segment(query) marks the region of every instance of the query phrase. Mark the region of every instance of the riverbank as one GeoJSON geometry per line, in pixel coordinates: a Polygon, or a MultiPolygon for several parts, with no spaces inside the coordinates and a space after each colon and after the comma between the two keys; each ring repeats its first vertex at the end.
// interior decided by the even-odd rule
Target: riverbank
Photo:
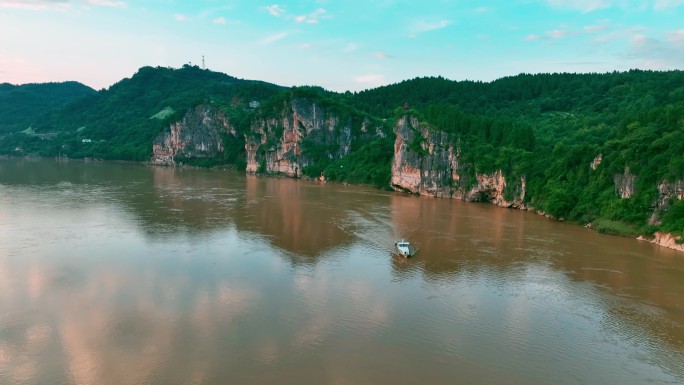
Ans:
{"type": "Polygon", "coordinates": [[[677,243],[682,241],[682,237],[676,236],[668,233],[656,232],[652,238],[648,238],[644,236],[640,236],[635,239],[642,240],[646,241],[665,247],[682,252],[684,252],[684,243],[677,243]]]}

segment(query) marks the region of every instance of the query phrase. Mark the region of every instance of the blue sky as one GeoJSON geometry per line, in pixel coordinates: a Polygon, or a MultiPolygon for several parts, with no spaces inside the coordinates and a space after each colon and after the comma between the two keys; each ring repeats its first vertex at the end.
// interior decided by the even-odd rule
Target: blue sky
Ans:
{"type": "Polygon", "coordinates": [[[498,1],[434,0],[411,1],[405,0],[307,0],[293,1],[201,0],[185,1],[163,0],[0,0],[0,82],[23,83],[76,80],[95,88],[106,88],[144,66],[179,67],[186,63],[201,65],[203,54],[207,68],[241,78],[263,80],[282,85],[319,85],[335,91],[357,91],[420,76],[437,75],[456,80],[491,80],[520,73],[559,72],[603,72],[635,68],[663,70],[684,68],[684,0],[502,0],[498,1]]]}

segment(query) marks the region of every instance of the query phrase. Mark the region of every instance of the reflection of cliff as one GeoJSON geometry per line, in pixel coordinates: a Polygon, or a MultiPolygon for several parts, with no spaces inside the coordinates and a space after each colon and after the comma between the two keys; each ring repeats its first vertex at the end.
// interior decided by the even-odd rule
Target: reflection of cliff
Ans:
{"type": "Polygon", "coordinates": [[[340,216],[346,212],[335,207],[330,195],[341,196],[340,192],[335,192],[331,187],[312,183],[288,179],[276,179],[247,176],[245,205],[235,219],[238,228],[263,234],[271,238],[274,245],[297,255],[316,256],[320,255],[326,250],[338,245],[350,242],[353,238],[337,226],[340,216]]]}
{"type": "Polygon", "coordinates": [[[130,203],[137,205],[138,210],[137,215],[146,223],[146,231],[150,233],[180,232],[197,233],[207,230],[224,228],[232,222],[233,211],[242,195],[244,184],[241,176],[237,178],[231,178],[225,172],[206,170],[194,170],[160,167],[151,167],[152,187],[150,192],[139,191],[140,199],[130,203]],[[148,199],[142,199],[146,194],[148,199]]]}
{"type": "MultiPolygon", "coordinates": [[[[522,247],[528,216],[521,212],[504,210],[486,205],[468,204],[458,200],[437,200],[401,195],[392,195],[390,200],[391,204],[392,220],[398,236],[410,240],[420,249],[414,261],[423,264],[422,271],[426,279],[439,280],[458,274],[470,266],[468,258],[477,258],[477,265],[485,265],[496,270],[503,271],[508,270],[510,260],[524,260],[527,256],[518,250],[522,247]],[[506,261],[502,260],[501,253],[506,254],[506,261]],[[511,253],[501,249],[510,247],[511,253]]],[[[398,264],[399,269],[404,265],[398,264]]]]}
{"type": "Polygon", "coordinates": [[[484,279],[489,281],[527,284],[531,282],[548,287],[549,293],[559,289],[571,297],[579,294],[565,292],[572,289],[557,276],[563,275],[572,281],[593,283],[593,287],[587,290],[607,291],[604,306],[644,334],[654,337],[668,335],[671,343],[679,348],[684,347],[684,331],[681,327],[684,302],[679,294],[682,276],[674,271],[684,271],[684,263],[676,251],[661,249],[655,252],[652,245],[624,238],[605,236],[589,230],[516,210],[504,210],[488,205],[474,205],[452,200],[432,200],[409,196],[392,195],[391,200],[392,220],[399,235],[420,246],[417,255],[409,260],[398,258],[392,260],[393,275],[401,280],[419,276],[426,281],[445,284],[484,279]],[[649,317],[645,313],[662,311],[671,322],[664,322],[661,317],[649,317]],[[615,252],[615,250],[629,250],[627,255],[615,252]]]}

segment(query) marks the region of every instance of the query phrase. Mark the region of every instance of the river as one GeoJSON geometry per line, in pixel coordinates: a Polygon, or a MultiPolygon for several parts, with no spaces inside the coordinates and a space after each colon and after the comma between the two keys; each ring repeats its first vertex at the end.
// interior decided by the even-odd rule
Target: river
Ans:
{"type": "Polygon", "coordinates": [[[0,159],[0,384],[352,384],[684,384],[684,254],[637,240],[609,236],[526,212],[461,201],[410,196],[358,186],[250,176],[231,170],[174,169],[120,163],[0,159]],[[392,254],[394,242],[404,237],[419,248],[410,260],[392,254]]]}

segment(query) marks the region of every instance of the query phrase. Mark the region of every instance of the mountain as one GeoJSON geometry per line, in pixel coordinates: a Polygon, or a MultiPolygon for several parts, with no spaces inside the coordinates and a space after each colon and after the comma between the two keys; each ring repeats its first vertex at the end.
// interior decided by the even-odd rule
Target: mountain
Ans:
{"type": "Polygon", "coordinates": [[[35,117],[48,111],[60,108],[69,103],[85,96],[93,94],[97,91],[78,82],[70,81],[71,82],[15,85],[4,83],[0,84],[0,134],[19,131],[27,129],[35,117]]]}
{"type": "MultiPolygon", "coordinates": [[[[257,81],[242,80],[220,73],[201,69],[196,66],[185,65],[181,69],[142,67],[131,78],[123,79],[109,88],[38,117],[33,122],[36,133],[60,137],[53,144],[59,144],[61,152],[77,158],[88,157],[144,161],[149,159],[152,141],[162,128],[181,118],[188,108],[203,102],[226,108],[254,99],[261,100],[280,92],[283,88],[275,85],[257,81]]],[[[57,147],[41,146],[35,149],[42,155],[48,155],[57,151],[57,147]]]]}
{"type": "Polygon", "coordinates": [[[257,81],[245,80],[187,65],[179,69],[145,67],[110,88],[32,118],[33,132],[8,134],[0,140],[0,153],[138,160],[159,164],[208,166],[230,164],[249,172],[314,178],[371,185],[424,195],[491,202],[593,226],[600,231],[625,235],[671,233],[676,240],[684,231],[684,71],[634,71],[599,74],[523,74],[489,82],[453,81],[440,77],[418,78],[357,93],[334,93],[318,87],[284,87],[257,81]]]}

